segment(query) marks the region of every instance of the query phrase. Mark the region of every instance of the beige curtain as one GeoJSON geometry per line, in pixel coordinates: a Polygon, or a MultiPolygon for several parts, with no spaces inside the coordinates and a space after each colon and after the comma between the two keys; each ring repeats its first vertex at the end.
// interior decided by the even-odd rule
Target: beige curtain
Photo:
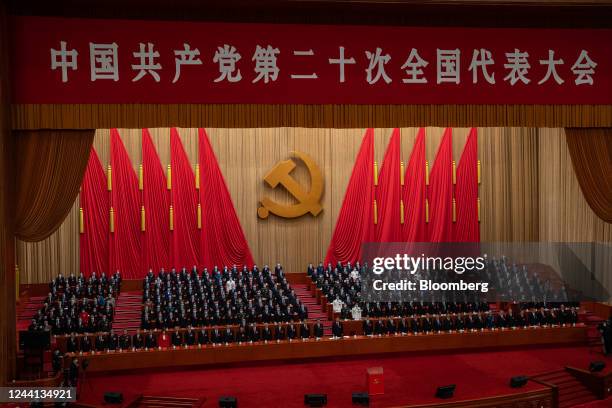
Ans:
{"type": "Polygon", "coordinates": [[[538,193],[539,187],[538,164],[541,159],[539,154],[538,143],[539,130],[534,128],[485,128],[479,130],[478,156],[482,164],[482,183],[480,187],[481,209],[481,240],[509,242],[518,241],[537,241],[539,237],[538,230],[539,209],[538,193]]]}
{"type": "Polygon", "coordinates": [[[539,176],[540,180],[539,197],[540,208],[539,219],[539,235],[541,241],[572,242],[589,242],[593,241],[612,243],[612,224],[606,223],[594,213],[582,193],[579,182],[573,167],[569,150],[565,138],[565,132],[561,129],[540,129],[539,134],[539,150],[542,158],[539,162],[539,176]]]}

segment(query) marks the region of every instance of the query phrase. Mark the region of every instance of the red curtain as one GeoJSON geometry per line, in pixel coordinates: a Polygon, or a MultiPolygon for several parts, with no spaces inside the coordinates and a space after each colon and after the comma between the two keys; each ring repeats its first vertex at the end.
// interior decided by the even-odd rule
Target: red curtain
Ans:
{"type": "Polygon", "coordinates": [[[354,262],[361,259],[361,242],[373,242],[375,238],[375,226],[373,222],[374,178],[373,170],[374,138],[373,129],[368,129],[363,139],[344,198],[324,263],[347,262],[354,262]]]}
{"type": "Polygon", "coordinates": [[[167,182],[165,173],[148,130],[143,128],[142,133],[143,181],[143,204],[145,212],[145,230],[142,235],[143,253],[143,262],[142,269],[145,274],[150,268],[157,273],[161,268],[170,269],[170,238],[169,219],[170,197],[167,188],[167,182]]]}
{"type": "Polygon", "coordinates": [[[235,264],[240,268],[244,265],[251,267],[254,262],[251,252],[238,218],[228,189],[207,135],[204,129],[198,129],[199,141],[200,198],[202,218],[201,241],[201,253],[204,266],[211,268],[215,265],[220,267],[225,266],[230,267],[235,264]]]}
{"type": "MultiPolygon", "coordinates": [[[[197,206],[198,200],[195,185],[194,173],[181,141],[177,129],[171,128],[171,202],[173,210],[173,217],[172,246],[171,252],[173,257],[172,261],[173,267],[178,269],[185,267],[189,269],[193,266],[201,267],[199,254],[200,244],[199,232],[197,226],[197,206]]],[[[214,200],[215,196],[210,198],[214,200]]]]}
{"type": "Polygon", "coordinates": [[[454,242],[479,242],[480,238],[478,216],[478,200],[477,139],[477,130],[472,128],[469,135],[457,168],[456,183],[456,213],[455,236],[454,242]]]}
{"type": "Polygon", "coordinates": [[[453,192],[452,167],[452,129],[446,128],[435,159],[430,176],[430,184],[429,188],[430,198],[430,209],[429,213],[430,217],[429,233],[431,242],[452,242],[453,238],[452,206],[453,192]]]}
{"type": "Polygon", "coordinates": [[[85,172],[80,195],[80,204],[83,214],[83,231],[80,235],[80,271],[89,276],[94,271],[98,274],[102,272],[108,272],[109,249],[108,244],[109,220],[109,201],[106,175],[96,152],[92,147],[87,166],[85,172]]]}
{"type": "Polygon", "coordinates": [[[117,129],[111,129],[111,162],[112,176],[111,205],[114,210],[114,232],[110,232],[110,272],[120,271],[123,277],[130,279],[142,277],[141,256],[140,205],[141,199],[138,184],[138,179],[117,129]]]}
{"type": "Polygon", "coordinates": [[[381,169],[378,186],[376,190],[378,213],[378,220],[376,230],[376,238],[377,242],[397,242],[401,241],[401,222],[400,217],[401,195],[401,182],[400,133],[399,129],[394,129],[393,133],[386,151],[381,169]]]}
{"type": "Polygon", "coordinates": [[[426,170],[425,165],[426,158],[425,153],[425,129],[420,127],[405,173],[403,194],[404,212],[404,223],[402,229],[402,241],[407,242],[428,242],[425,208],[426,191],[425,174],[426,170]]]}

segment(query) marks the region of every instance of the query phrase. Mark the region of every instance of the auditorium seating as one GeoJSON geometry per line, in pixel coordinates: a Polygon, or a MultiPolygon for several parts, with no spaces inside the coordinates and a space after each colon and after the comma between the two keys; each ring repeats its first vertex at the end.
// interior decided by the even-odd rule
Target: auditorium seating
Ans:
{"type": "Polygon", "coordinates": [[[67,279],[60,273],[49,285],[50,291],[43,301],[43,305],[34,316],[28,330],[48,330],[55,334],[85,333],[106,332],[110,330],[114,316],[115,300],[120,291],[121,281],[121,274],[117,272],[108,278],[104,272],[100,275],[93,273],[88,279],[81,274],[77,277],[71,274],[67,279]]]}
{"type": "MultiPolygon", "coordinates": [[[[455,331],[525,327],[555,326],[572,325],[578,322],[577,303],[569,302],[527,302],[515,303],[506,310],[491,310],[490,303],[476,299],[455,299],[451,302],[404,301],[384,302],[364,302],[361,298],[361,275],[366,272],[366,267],[357,263],[353,265],[338,262],[334,268],[330,263],[325,268],[321,262],[316,268],[311,263],[307,268],[307,274],[325,298],[325,303],[330,304],[332,309],[336,309],[332,316],[339,316],[342,320],[365,319],[363,331],[367,334],[382,334],[400,332],[426,332],[455,331]]],[[[544,285],[540,276],[536,273],[530,274],[525,266],[519,267],[515,264],[510,264],[507,258],[489,259],[484,276],[499,287],[508,287],[516,289],[523,299],[539,299],[546,298],[540,287],[548,291],[551,299],[559,299],[562,287],[553,295],[555,288],[550,285],[544,285]]]]}
{"type": "Polygon", "coordinates": [[[143,283],[143,306],[141,322],[144,329],[157,329],[178,327],[185,328],[189,326],[239,325],[246,328],[247,324],[261,323],[299,322],[308,319],[308,308],[302,303],[288,283],[281,265],[276,265],[273,272],[266,264],[261,271],[255,264],[251,269],[244,267],[240,270],[234,265],[231,269],[226,266],[221,270],[216,267],[210,272],[205,268],[200,274],[195,267],[189,273],[184,267],[179,273],[174,270],[167,272],[161,270],[156,276],[151,270],[145,277],[143,283]]]}
{"type": "MultiPolygon", "coordinates": [[[[272,270],[268,266],[239,269],[235,266],[199,271],[195,268],[147,273],[143,280],[141,328],[137,333],[113,332],[111,325],[113,317],[115,297],[120,292],[121,276],[117,273],[110,277],[93,275],[87,279],[82,276],[65,278],[60,275],[50,285],[50,291],[32,329],[38,329],[41,322],[57,334],[55,347],[61,351],[85,355],[132,350],[227,346],[236,343],[272,343],[323,338],[323,323],[308,320],[308,310],[288,283],[281,264],[272,270]],[[83,324],[83,315],[88,313],[87,324],[83,324]],[[95,325],[98,320],[109,323],[95,325]]],[[[505,310],[484,302],[362,302],[360,275],[365,269],[357,263],[353,266],[339,264],[335,267],[309,266],[308,275],[329,306],[337,299],[342,302],[341,313],[331,313],[330,319],[341,316],[344,336],[394,336],[505,330],[532,327],[553,327],[576,324],[577,310],[563,304],[548,308],[536,303],[515,304],[505,310]],[[353,307],[360,309],[361,318],[354,320],[353,307]]],[[[511,272],[521,276],[521,270],[514,267],[505,270],[501,262],[495,265],[503,279],[509,279],[511,272]]],[[[516,281],[529,288],[527,275],[516,281]]]]}

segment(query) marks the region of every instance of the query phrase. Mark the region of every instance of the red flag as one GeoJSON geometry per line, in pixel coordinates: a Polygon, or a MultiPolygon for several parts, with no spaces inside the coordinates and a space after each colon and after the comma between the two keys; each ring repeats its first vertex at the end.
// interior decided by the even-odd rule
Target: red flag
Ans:
{"type": "Polygon", "coordinates": [[[102,272],[108,272],[109,250],[108,242],[109,226],[109,201],[106,176],[96,152],[92,147],[87,167],[85,172],[80,195],[80,206],[83,212],[83,232],[80,236],[79,248],[80,262],[80,270],[87,278],[94,270],[98,275],[102,272]]]}
{"type": "Polygon", "coordinates": [[[124,278],[137,278],[142,276],[141,257],[140,206],[140,194],[138,184],[138,179],[117,129],[111,129],[111,157],[112,179],[111,204],[114,210],[114,232],[110,234],[110,274],[119,270],[124,278]]]}
{"type": "Polygon", "coordinates": [[[440,144],[432,169],[430,177],[430,187],[429,191],[430,195],[429,217],[430,221],[429,230],[431,242],[451,242],[453,238],[452,206],[453,194],[452,165],[452,130],[447,128],[440,144]]]}
{"type": "Polygon", "coordinates": [[[425,145],[425,128],[420,128],[408,163],[405,174],[403,194],[404,212],[404,222],[402,230],[402,241],[409,242],[427,242],[427,227],[425,209],[426,190],[425,145]]]}
{"type": "Polygon", "coordinates": [[[200,198],[202,219],[201,240],[201,253],[204,266],[211,268],[216,265],[220,268],[224,266],[232,267],[235,263],[238,267],[245,265],[249,267],[253,266],[253,258],[235,210],[231,197],[208,137],[204,129],[199,129],[199,146],[200,198]]]}
{"type": "Polygon", "coordinates": [[[143,205],[145,212],[145,230],[142,235],[143,253],[143,270],[145,274],[150,269],[157,273],[161,268],[169,269],[171,264],[170,257],[170,240],[169,217],[170,197],[167,188],[167,182],[165,173],[148,130],[142,128],[143,185],[143,205]]]}
{"type": "Polygon", "coordinates": [[[325,260],[325,264],[330,263],[334,264],[338,261],[345,263],[349,261],[353,263],[361,259],[361,246],[363,242],[373,242],[375,238],[375,226],[373,222],[374,176],[373,170],[374,164],[373,156],[374,152],[374,138],[373,129],[367,129],[354,165],[332,237],[325,260]]]}
{"type": "Polygon", "coordinates": [[[456,209],[455,242],[480,242],[480,234],[478,218],[478,201],[477,138],[477,130],[472,128],[469,135],[457,168],[456,201],[456,209]]]}
{"type": "Polygon", "coordinates": [[[200,249],[199,234],[197,227],[197,197],[194,173],[181,141],[177,129],[171,128],[171,202],[173,214],[172,248],[171,252],[173,257],[172,266],[178,269],[184,268],[191,269],[194,265],[201,268],[199,253],[200,249]]]}
{"type": "Polygon", "coordinates": [[[400,130],[395,128],[386,151],[381,169],[378,186],[376,191],[378,214],[378,221],[376,231],[376,242],[397,242],[401,241],[401,221],[400,217],[401,197],[401,179],[400,138],[400,130]]]}

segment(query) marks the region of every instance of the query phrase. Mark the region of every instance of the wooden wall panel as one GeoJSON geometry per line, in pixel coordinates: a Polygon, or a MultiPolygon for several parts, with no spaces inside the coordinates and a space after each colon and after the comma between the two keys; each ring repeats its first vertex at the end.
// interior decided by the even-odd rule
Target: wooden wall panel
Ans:
{"type": "MultiPolygon", "coordinates": [[[[324,258],[343,199],[354,161],[365,129],[251,128],[237,129],[207,128],[208,133],[246,236],[258,264],[281,262],[289,272],[303,272],[307,264],[324,258]],[[325,190],[322,198],[323,212],[316,218],[308,214],[293,220],[282,219],[272,215],[266,220],[259,219],[256,212],[260,198],[268,196],[280,202],[292,203],[292,197],[281,187],[272,189],[264,183],[263,177],[278,161],[288,159],[292,150],[302,151],[312,156],[321,168],[325,178],[325,190]]],[[[482,163],[481,206],[481,236],[483,241],[512,241],[565,240],[569,231],[581,231],[575,239],[612,241],[609,225],[596,218],[582,197],[569,160],[563,129],[509,128],[479,128],[479,157],[482,163]],[[565,193],[567,175],[573,176],[573,189],[565,193]]],[[[78,271],[78,208],[76,204],[62,228],[47,240],[32,244],[18,243],[22,283],[46,282],[60,270],[66,273],[78,271]]],[[[141,159],[141,129],[119,129],[125,145],[136,171],[141,159]]],[[[150,132],[164,168],[170,162],[169,128],[151,128],[150,132]]],[[[179,132],[192,165],[197,164],[197,129],[179,128],[179,132]]],[[[432,166],[444,128],[426,128],[426,156],[432,166]]],[[[375,157],[380,167],[392,129],[379,127],[375,131],[375,157]]],[[[109,162],[109,130],[97,130],[94,145],[104,166],[109,162]]],[[[470,128],[453,128],[453,155],[458,164],[470,128]]],[[[418,129],[402,128],[402,160],[407,163],[418,129]]],[[[297,159],[298,166],[292,175],[304,186],[309,186],[309,175],[297,159]]]]}
{"type": "Polygon", "coordinates": [[[234,128],[269,127],[348,128],[384,127],[390,124],[401,127],[419,126],[488,127],[496,126],[533,127],[612,127],[612,105],[446,105],[442,104],[428,105],[276,105],[254,104],[179,104],[175,105],[157,104],[116,104],[112,105],[98,104],[15,104],[11,106],[12,129],[101,129],[113,127],[130,128],[179,126],[183,127],[234,128]]]}

